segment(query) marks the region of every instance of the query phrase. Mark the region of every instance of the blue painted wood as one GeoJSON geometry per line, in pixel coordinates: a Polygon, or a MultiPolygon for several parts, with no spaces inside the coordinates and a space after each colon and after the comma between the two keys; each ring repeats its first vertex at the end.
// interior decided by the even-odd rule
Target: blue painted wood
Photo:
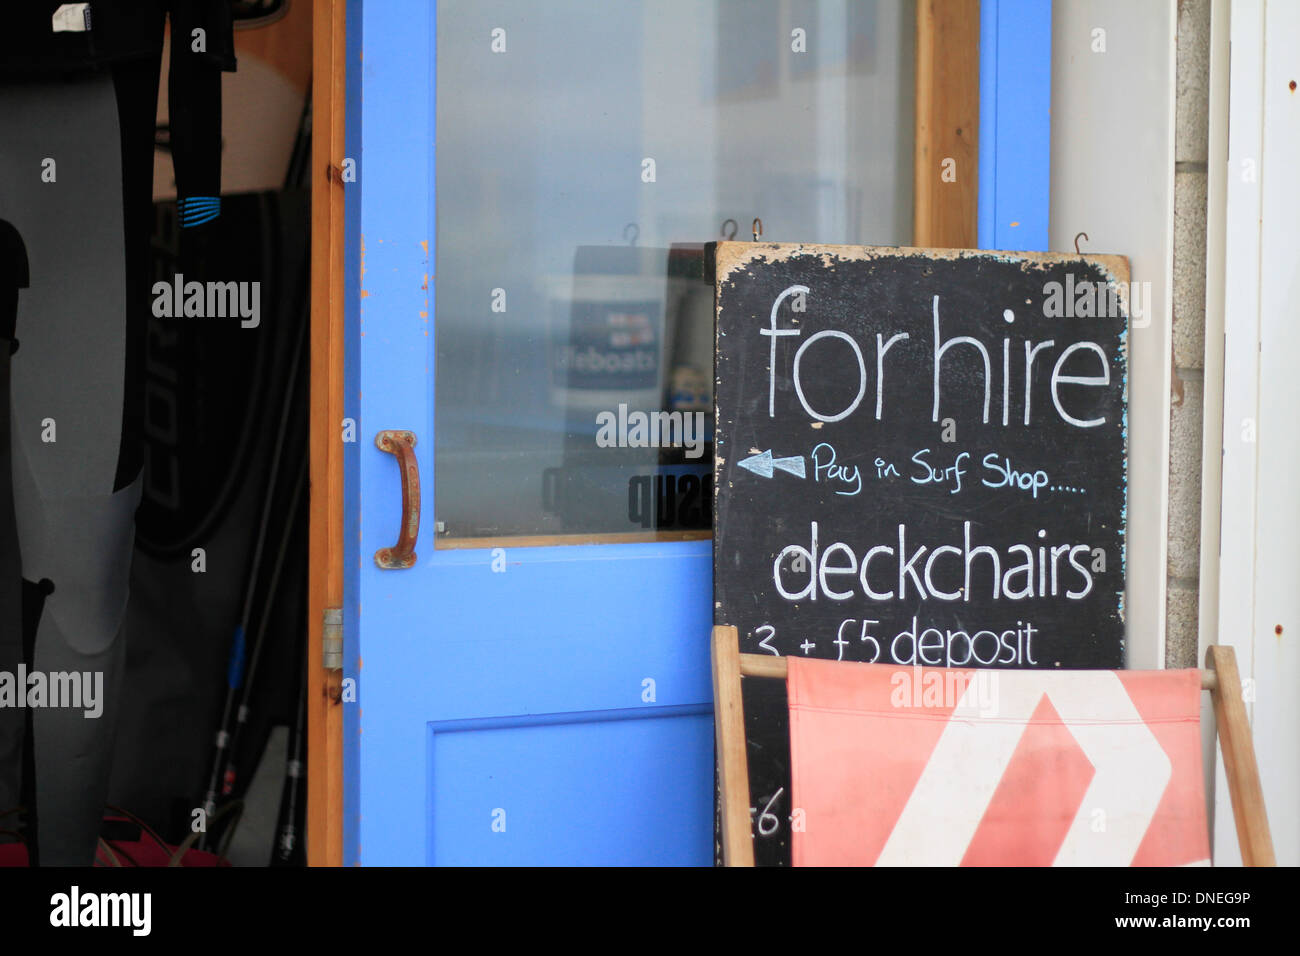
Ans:
{"type": "Polygon", "coordinates": [[[980,71],[980,112],[978,238],[980,248],[1031,251],[1046,251],[1049,243],[1051,60],[1051,0],[981,0],[980,71]]]}
{"type": "Polygon", "coordinates": [[[994,237],[997,158],[997,103],[996,91],[997,71],[997,31],[999,0],[980,0],[980,115],[978,159],[979,169],[979,182],[977,204],[977,230],[979,248],[995,248],[994,237]]]}
{"type": "MultiPolygon", "coordinates": [[[[360,402],[360,342],[357,304],[360,300],[360,224],[362,177],[360,171],[355,182],[345,183],[344,236],[344,295],[346,303],[344,373],[344,416],[352,420],[357,438],[363,435],[360,402]]],[[[359,547],[361,511],[355,489],[359,488],[361,445],[359,441],[344,445],[344,578],[343,616],[345,675],[356,679],[359,658],[359,574],[361,563],[359,547]]],[[[344,747],[343,837],[344,865],[356,865],[359,839],[360,800],[359,749],[359,708],[350,706],[343,711],[344,747]]],[[[361,157],[361,71],[349,68],[346,73],[345,106],[345,153],[355,159],[361,157]]],[[[346,7],[346,64],[359,63],[362,52],[362,0],[348,0],[346,7]]]]}
{"type": "Polygon", "coordinates": [[[712,734],[709,652],[711,553],[709,542],[506,549],[504,574],[492,571],[493,550],[434,550],[433,327],[435,281],[424,284],[435,264],[435,5],[421,0],[362,4],[360,76],[360,189],[347,195],[360,208],[357,254],[364,267],[360,294],[347,302],[358,366],[358,482],[344,492],[360,528],[354,591],[359,620],[347,647],[347,674],[359,682],[346,791],[355,794],[355,840],[347,859],[369,865],[475,862],[609,863],[651,859],[704,865],[711,861],[712,734]],[[415,567],[404,571],[378,571],[371,555],[397,538],[399,478],[395,459],[373,447],[374,432],[388,427],[415,430],[424,506],[415,567]],[[570,819],[580,799],[600,826],[583,838],[572,823],[529,831],[530,818],[570,819]],[[495,834],[491,811],[501,804],[518,828],[495,834]],[[490,798],[483,781],[500,777],[510,788],[490,798]],[[588,721],[521,718],[598,712],[588,721]],[[643,711],[646,720],[602,719],[600,711],[623,716],[643,711]]]}
{"type": "Polygon", "coordinates": [[[713,841],[712,708],[708,705],[583,712],[520,718],[430,722],[428,759],[431,826],[428,858],[451,865],[581,865],[598,859],[616,865],[693,865],[709,858],[713,841]],[[645,820],[678,820],[680,828],[665,838],[647,839],[645,820]]]}

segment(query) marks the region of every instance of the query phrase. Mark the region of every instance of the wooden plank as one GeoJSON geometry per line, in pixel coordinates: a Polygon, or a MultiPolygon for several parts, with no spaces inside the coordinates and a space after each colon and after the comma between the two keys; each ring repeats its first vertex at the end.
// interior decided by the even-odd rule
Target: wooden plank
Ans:
{"type": "Polygon", "coordinates": [[[743,676],[784,679],[788,676],[788,658],[754,654],[740,654],[740,671],[743,676]]]}
{"type": "Polygon", "coordinates": [[[788,657],[769,657],[765,654],[740,654],[740,668],[741,676],[748,678],[776,678],[784,681],[790,673],[788,657]]]}
{"type": "Polygon", "coordinates": [[[472,537],[437,539],[434,546],[438,550],[475,549],[523,547],[573,546],[599,544],[648,543],[708,540],[713,536],[711,530],[691,530],[693,531],[635,532],[503,536],[495,537],[472,537]]]}
{"type": "Polygon", "coordinates": [[[738,631],[734,626],[716,626],[712,633],[712,650],[715,728],[722,811],[722,839],[724,864],[728,866],[754,866],[754,854],[750,822],[748,772],[741,687],[741,672],[738,631]]]}
{"type": "Polygon", "coordinates": [[[322,661],[323,608],[341,606],[343,585],[343,450],[338,427],[343,417],[344,378],[343,291],[343,186],[339,175],[344,151],[345,56],[345,1],[323,0],[314,7],[313,38],[313,98],[311,275],[310,472],[308,623],[308,714],[307,857],[309,865],[341,865],[343,860],[343,797],[341,673],[324,671],[322,661]]]}
{"type": "MultiPolygon", "coordinates": [[[[786,679],[788,675],[788,658],[754,654],[739,654],[741,676],[748,677],[786,679]]],[[[1201,670],[1201,689],[1213,691],[1217,689],[1217,676],[1213,670],[1201,670]]]]}
{"type": "Polygon", "coordinates": [[[915,83],[916,97],[914,163],[914,232],[912,245],[922,247],[974,248],[978,240],[978,193],[979,65],[980,0],[923,0],[917,5],[915,83]],[[950,176],[944,177],[944,159],[954,160],[950,176]]]}
{"type": "Polygon", "coordinates": [[[1213,699],[1223,760],[1242,859],[1245,866],[1272,866],[1276,864],[1250,728],[1245,709],[1234,650],[1227,645],[1214,645],[1207,650],[1206,665],[1217,673],[1218,683],[1213,699]]]}

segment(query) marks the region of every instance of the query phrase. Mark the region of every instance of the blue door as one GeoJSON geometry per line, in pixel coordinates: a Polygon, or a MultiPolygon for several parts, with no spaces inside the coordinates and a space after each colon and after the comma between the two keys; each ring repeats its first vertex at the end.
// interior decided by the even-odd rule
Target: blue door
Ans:
{"type": "Polygon", "coordinates": [[[913,6],[906,2],[739,0],[546,0],[353,1],[348,12],[348,152],[358,176],[347,188],[348,315],[345,639],[345,851],[349,864],[710,864],[713,853],[713,730],[709,664],[712,300],[701,246],[723,235],[748,236],[757,217],[768,240],[907,245],[911,232],[913,6]],[[408,441],[421,500],[413,563],[402,553],[416,486],[408,441]]]}

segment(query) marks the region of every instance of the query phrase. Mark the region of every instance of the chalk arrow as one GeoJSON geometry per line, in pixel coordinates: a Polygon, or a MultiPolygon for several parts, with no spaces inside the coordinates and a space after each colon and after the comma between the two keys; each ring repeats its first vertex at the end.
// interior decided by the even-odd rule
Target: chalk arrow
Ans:
{"type": "Polygon", "coordinates": [[[774,458],[770,449],[759,454],[753,455],[738,462],[739,466],[768,479],[773,477],[774,470],[780,470],[800,478],[806,478],[805,463],[803,456],[774,458]]]}

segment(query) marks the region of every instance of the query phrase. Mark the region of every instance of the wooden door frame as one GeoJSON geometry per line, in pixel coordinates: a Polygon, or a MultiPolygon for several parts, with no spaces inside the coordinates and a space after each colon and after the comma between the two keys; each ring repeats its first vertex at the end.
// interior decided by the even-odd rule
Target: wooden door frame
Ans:
{"type": "Polygon", "coordinates": [[[308,865],[341,866],[343,861],[343,716],[340,698],[342,671],[326,669],[323,654],[324,609],[342,607],[343,591],[344,448],[340,431],[344,413],[344,180],[346,71],[345,54],[346,0],[316,0],[313,13],[311,221],[310,500],[309,510],[307,772],[306,852],[308,865]]]}
{"type": "Polygon", "coordinates": [[[979,170],[978,147],[980,123],[981,73],[980,68],[981,0],[921,0],[916,4],[915,111],[913,170],[914,206],[912,246],[922,247],[973,248],[977,246],[979,170]]]}
{"type": "MultiPolygon", "coordinates": [[[[306,852],[309,866],[340,866],[343,862],[344,805],[342,671],[326,669],[323,654],[324,609],[343,607],[344,567],[344,447],[340,431],[345,414],[344,235],[345,104],[347,87],[346,28],[348,0],[316,0],[313,13],[311,280],[310,484],[308,617],[307,800],[306,852]]],[[[975,247],[977,243],[980,0],[921,0],[916,9],[916,101],[913,246],[975,247]],[[956,159],[956,179],[944,177],[943,160],[956,159]]]]}

